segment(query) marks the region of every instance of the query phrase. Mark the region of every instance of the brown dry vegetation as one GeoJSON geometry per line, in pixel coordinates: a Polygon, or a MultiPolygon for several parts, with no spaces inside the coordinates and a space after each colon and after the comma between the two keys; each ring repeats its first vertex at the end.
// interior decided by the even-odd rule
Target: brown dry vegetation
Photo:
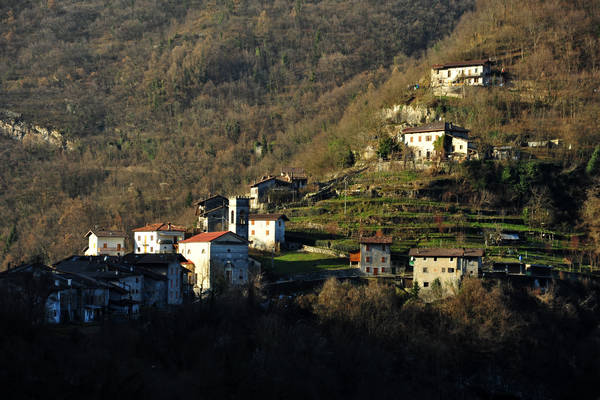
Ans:
{"type": "Polygon", "coordinates": [[[170,314],[145,313],[140,321],[91,327],[64,326],[53,328],[31,325],[24,316],[0,305],[0,322],[12,325],[0,333],[0,383],[8,398],[38,398],[42,396],[66,398],[130,398],[243,397],[276,399],[285,398],[353,398],[380,397],[488,399],[495,398],[561,399],[566,398],[597,398],[598,386],[600,288],[595,283],[575,284],[558,283],[545,295],[524,289],[474,280],[466,280],[455,297],[428,304],[380,283],[357,285],[330,280],[314,294],[271,302],[266,310],[258,304],[265,301],[256,293],[247,297],[232,293],[185,307],[170,314]]]}

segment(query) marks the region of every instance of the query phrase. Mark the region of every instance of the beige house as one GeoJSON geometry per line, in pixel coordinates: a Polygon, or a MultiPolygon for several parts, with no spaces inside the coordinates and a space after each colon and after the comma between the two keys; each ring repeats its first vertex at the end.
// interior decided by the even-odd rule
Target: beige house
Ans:
{"type": "Polygon", "coordinates": [[[491,61],[485,60],[475,60],[432,65],[431,76],[431,85],[435,95],[442,95],[455,96],[460,95],[460,88],[466,86],[489,86],[491,82],[491,61]]]}
{"type": "Polygon", "coordinates": [[[359,267],[361,271],[367,275],[374,276],[382,274],[389,274],[393,273],[391,263],[391,252],[390,247],[392,243],[392,237],[378,236],[372,237],[364,237],[359,240],[360,246],[360,256],[359,267]]]}
{"type": "Polygon", "coordinates": [[[435,142],[438,140],[443,140],[443,147],[446,158],[462,160],[476,157],[477,153],[473,145],[469,140],[469,130],[451,123],[445,122],[436,122],[416,127],[411,127],[403,129],[403,141],[411,150],[415,159],[422,160],[429,160],[436,156],[435,142]]]}
{"type": "Polygon", "coordinates": [[[285,243],[285,222],[290,220],[283,214],[250,214],[249,216],[248,239],[250,242],[251,247],[263,250],[268,250],[279,251],[281,247],[281,244],[285,243]]]}
{"type": "Polygon", "coordinates": [[[126,236],[125,232],[105,230],[91,230],[83,237],[88,238],[88,246],[84,251],[85,256],[92,256],[105,255],[114,256],[123,255],[125,252],[125,240],[126,236]]]}
{"type": "Polygon", "coordinates": [[[464,276],[478,277],[481,269],[482,259],[484,253],[483,249],[441,248],[413,248],[409,250],[410,263],[413,267],[413,279],[422,288],[430,288],[433,282],[438,278],[443,288],[447,290],[458,286],[464,276]]]}

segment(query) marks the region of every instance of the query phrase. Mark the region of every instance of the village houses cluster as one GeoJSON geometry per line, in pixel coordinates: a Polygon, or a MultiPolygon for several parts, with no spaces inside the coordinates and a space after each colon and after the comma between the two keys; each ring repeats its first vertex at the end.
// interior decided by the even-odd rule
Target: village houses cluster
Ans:
{"type": "MultiPolygon", "coordinates": [[[[228,197],[212,195],[195,203],[196,227],[192,229],[169,223],[155,223],[133,229],[131,233],[102,229],[92,229],[85,236],[89,243],[81,255],[75,255],[49,266],[38,263],[25,264],[0,274],[0,289],[40,292],[46,297],[46,321],[56,323],[66,321],[95,321],[110,315],[136,316],[142,307],[163,308],[182,304],[185,299],[201,295],[222,285],[243,285],[260,272],[260,263],[248,255],[249,247],[264,251],[277,252],[286,246],[285,225],[288,219],[284,214],[266,212],[270,205],[298,200],[309,182],[303,168],[286,168],[277,176],[265,176],[251,184],[249,195],[228,197]],[[32,275],[46,283],[40,287],[29,288],[23,277],[32,275]]],[[[413,271],[412,281],[425,290],[437,282],[447,288],[456,287],[465,276],[479,276],[485,251],[480,249],[414,248],[407,254],[413,271]]],[[[430,160],[441,155],[445,160],[458,161],[479,157],[478,153],[469,137],[469,130],[449,122],[439,121],[419,126],[403,128],[401,139],[416,160],[430,160]]],[[[434,65],[431,72],[431,88],[439,95],[461,96],[459,89],[465,86],[489,86],[494,79],[489,59],[434,65]]],[[[349,253],[350,266],[356,267],[364,277],[392,277],[400,274],[400,268],[392,259],[392,238],[378,234],[371,237],[359,237],[359,251],[349,253]]],[[[500,150],[497,158],[513,156],[500,150]]]]}

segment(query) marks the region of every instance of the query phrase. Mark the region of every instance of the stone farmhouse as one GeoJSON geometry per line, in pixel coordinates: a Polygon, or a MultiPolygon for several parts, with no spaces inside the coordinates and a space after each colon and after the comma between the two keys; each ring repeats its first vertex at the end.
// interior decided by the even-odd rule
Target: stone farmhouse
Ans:
{"type": "Polygon", "coordinates": [[[185,227],[171,224],[172,223],[155,223],[139,228],[133,229],[134,237],[134,253],[139,254],[152,253],[156,254],[167,253],[176,253],[178,242],[184,239],[185,231],[185,227]]]}
{"type": "Polygon", "coordinates": [[[403,129],[403,141],[411,150],[414,158],[420,160],[430,160],[438,154],[434,144],[439,140],[443,140],[443,147],[445,155],[447,159],[460,160],[476,158],[477,154],[473,144],[469,140],[469,130],[451,123],[445,122],[436,122],[416,127],[411,127],[403,129]]]}
{"type": "MultiPolygon", "coordinates": [[[[358,256],[354,254],[354,259],[359,259],[358,266],[363,273],[370,276],[376,276],[384,274],[391,274],[396,272],[392,269],[391,258],[391,252],[390,247],[392,243],[392,237],[378,236],[372,237],[363,237],[359,239],[360,248],[360,252],[358,256]]],[[[351,254],[351,261],[353,258],[351,254]]]]}
{"type": "Polygon", "coordinates": [[[196,202],[196,209],[195,213],[198,218],[197,227],[204,232],[212,232],[225,230],[227,226],[228,215],[228,208],[229,200],[225,197],[220,195],[216,195],[196,202]]]}
{"type": "Polygon", "coordinates": [[[275,198],[279,198],[292,199],[295,193],[293,186],[293,183],[283,179],[283,178],[271,176],[267,176],[251,185],[250,190],[250,208],[253,210],[264,210],[269,203],[274,202],[275,198]]]}
{"type": "Polygon", "coordinates": [[[304,169],[299,167],[286,167],[281,169],[281,175],[282,179],[290,183],[294,190],[298,190],[306,186],[308,182],[308,178],[304,169]]]}
{"type": "Polygon", "coordinates": [[[285,222],[290,220],[283,214],[250,214],[249,219],[249,234],[248,238],[252,247],[263,250],[267,250],[278,251],[285,242],[285,222]]]}
{"type": "Polygon", "coordinates": [[[84,249],[84,254],[88,256],[106,255],[113,256],[121,255],[125,253],[125,245],[126,233],[121,231],[101,230],[91,230],[83,237],[88,239],[88,247],[84,249]]]}
{"type": "Polygon", "coordinates": [[[234,285],[244,284],[248,282],[248,269],[250,261],[248,257],[248,240],[230,231],[223,231],[219,232],[204,232],[180,242],[179,253],[194,265],[195,277],[194,293],[198,294],[214,288],[219,281],[234,285]]]}
{"type": "Polygon", "coordinates": [[[477,60],[447,63],[433,65],[431,72],[431,85],[435,95],[460,96],[460,88],[467,86],[489,86],[491,82],[491,60],[477,60]]]}
{"type": "Polygon", "coordinates": [[[458,288],[459,283],[465,276],[478,277],[482,266],[483,249],[441,248],[413,248],[409,250],[410,263],[413,267],[413,279],[421,288],[430,289],[434,281],[438,279],[441,285],[447,292],[453,288],[458,288]]]}

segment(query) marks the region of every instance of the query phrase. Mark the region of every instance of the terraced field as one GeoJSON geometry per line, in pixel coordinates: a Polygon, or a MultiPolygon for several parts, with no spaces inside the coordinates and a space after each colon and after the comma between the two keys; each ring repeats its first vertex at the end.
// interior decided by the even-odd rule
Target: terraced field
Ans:
{"type": "Polygon", "coordinates": [[[554,230],[528,226],[521,215],[512,214],[504,210],[476,207],[463,201],[464,194],[460,192],[460,186],[450,174],[433,177],[412,171],[398,172],[374,172],[370,171],[354,176],[346,184],[340,183],[337,188],[337,197],[317,202],[311,205],[291,207],[283,210],[290,219],[287,229],[288,240],[345,251],[358,250],[357,237],[373,235],[378,230],[394,238],[392,249],[394,257],[400,264],[405,263],[408,249],[415,246],[430,247],[482,247],[486,249],[488,263],[495,260],[517,260],[519,256],[526,262],[558,265],[567,263],[566,259],[575,260],[588,250],[579,245],[578,234],[569,234],[554,230]],[[504,233],[518,233],[520,240],[512,242],[499,240],[504,233]]]}

